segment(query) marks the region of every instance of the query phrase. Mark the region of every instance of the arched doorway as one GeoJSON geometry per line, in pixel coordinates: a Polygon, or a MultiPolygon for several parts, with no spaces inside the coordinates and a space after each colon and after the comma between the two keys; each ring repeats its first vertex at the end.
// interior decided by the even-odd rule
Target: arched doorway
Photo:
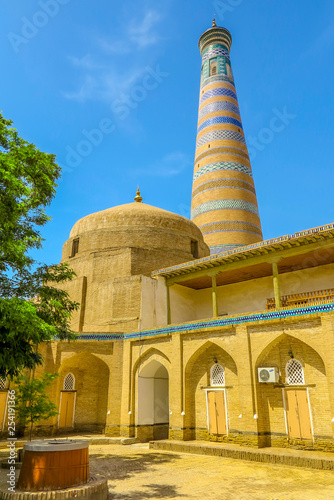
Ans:
{"type": "Polygon", "coordinates": [[[75,405],[76,394],[75,387],[75,378],[72,373],[68,373],[64,379],[63,386],[63,390],[61,391],[59,413],[58,428],[73,428],[74,423],[75,405]]]}
{"type": "Polygon", "coordinates": [[[308,389],[305,385],[304,369],[302,363],[294,358],[288,361],[285,368],[286,374],[285,401],[285,409],[288,431],[288,435],[290,439],[305,439],[309,440],[313,439],[313,434],[310,410],[308,389]]]}
{"type": "Polygon", "coordinates": [[[137,437],[142,441],[147,441],[153,439],[168,439],[169,429],[169,379],[168,372],[164,365],[156,360],[152,360],[145,365],[138,373],[137,426],[137,437]]]}

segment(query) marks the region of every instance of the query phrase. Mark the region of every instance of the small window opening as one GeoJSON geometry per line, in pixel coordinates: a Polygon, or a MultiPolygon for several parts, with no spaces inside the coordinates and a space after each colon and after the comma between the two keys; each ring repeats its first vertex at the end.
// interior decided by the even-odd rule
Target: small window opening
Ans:
{"type": "Polygon", "coordinates": [[[210,148],[210,144],[208,144],[208,148],[210,148]]]}
{"type": "Polygon", "coordinates": [[[68,373],[64,379],[63,390],[66,391],[73,391],[75,386],[75,379],[73,374],[72,373],[68,373]]]}
{"type": "Polygon", "coordinates": [[[305,384],[304,376],[304,372],[302,364],[297,360],[296,359],[292,359],[287,363],[286,368],[286,378],[287,384],[292,385],[301,385],[305,384]]]}
{"type": "Polygon", "coordinates": [[[72,252],[70,256],[70,257],[74,257],[78,252],[79,246],[79,238],[77,238],[72,241],[72,252]]]}
{"type": "Polygon", "coordinates": [[[224,386],[225,384],[225,372],[224,367],[218,364],[216,364],[211,367],[210,374],[210,385],[213,386],[224,386]]]}
{"type": "Polygon", "coordinates": [[[191,253],[194,258],[197,259],[199,255],[198,254],[198,241],[196,240],[191,240],[191,253]]]}

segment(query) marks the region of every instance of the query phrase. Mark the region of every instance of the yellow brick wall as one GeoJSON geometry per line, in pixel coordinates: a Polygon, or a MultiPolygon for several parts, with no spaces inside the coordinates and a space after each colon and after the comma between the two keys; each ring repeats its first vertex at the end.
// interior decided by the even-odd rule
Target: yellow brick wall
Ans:
{"type": "MultiPolygon", "coordinates": [[[[153,360],[159,361],[167,369],[169,376],[170,439],[193,439],[220,440],[260,446],[291,446],[304,444],[289,441],[286,432],[282,388],[267,384],[260,384],[257,380],[257,367],[262,366],[277,366],[280,370],[280,382],[285,383],[285,365],[290,358],[289,351],[302,363],[309,392],[314,431],[315,445],[320,449],[331,449],[333,445],[334,385],[334,338],[333,317],[332,313],[249,324],[165,335],[157,337],[118,341],[79,341],[75,343],[55,342],[44,347],[45,371],[59,371],[60,376],[50,393],[58,406],[64,376],[70,371],[76,376],[77,404],[75,419],[76,428],[90,431],[106,429],[108,435],[135,436],[146,441],[161,431],[155,426],[137,426],[138,399],[137,394],[137,381],[140,370],[153,360]],[[225,369],[225,375],[229,436],[209,436],[207,428],[207,413],[205,392],[202,388],[210,384],[210,370],[215,358],[225,369]]],[[[57,418],[48,424],[55,426],[57,418]]]]}

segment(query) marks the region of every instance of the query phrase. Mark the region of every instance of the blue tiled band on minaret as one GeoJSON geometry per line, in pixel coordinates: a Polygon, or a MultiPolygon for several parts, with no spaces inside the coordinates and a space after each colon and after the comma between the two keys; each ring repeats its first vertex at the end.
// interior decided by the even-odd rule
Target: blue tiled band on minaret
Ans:
{"type": "Polygon", "coordinates": [[[229,111],[240,116],[240,114],[238,106],[228,101],[215,101],[217,102],[212,102],[208,104],[203,107],[202,108],[199,113],[199,120],[200,120],[205,116],[212,113],[216,113],[222,111],[229,111]]]}
{"type": "Polygon", "coordinates": [[[216,117],[210,118],[203,122],[198,128],[198,133],[202,131],[205,128],[213,125],[224,124],[231,124],[241,128],[242,130],[242,123],[238,120],[234,118],[225,116],[220,116],[216,117]]]}

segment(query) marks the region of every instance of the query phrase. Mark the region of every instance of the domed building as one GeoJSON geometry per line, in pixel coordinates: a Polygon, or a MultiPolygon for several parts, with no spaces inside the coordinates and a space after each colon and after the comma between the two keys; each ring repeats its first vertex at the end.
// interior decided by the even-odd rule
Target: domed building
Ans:
{"type": "MultiPolygon", "coordinates": [[[[63,246],[62,262],[68,262],[78,277],[69,284],[70,297],[81,304],[80,312],[73,317],[73,327],[75,331],[102,333],[113,332],[126,333],[135,331],[145,326],[145,315],[142,310],[142,293],[148,293],[147,288],[152,294],[157,281],[151,279],[151,272],[160,269],[210,255],[210,251],[203,239],[202,233],[194,223],[182,216],[143,203],[138,190],[134,202],[91,214],[81,219],[73,226],[69,238],[63,246]]],[[[168,316],[157,318],[154,326],[165,324],[168,316]]]]}

